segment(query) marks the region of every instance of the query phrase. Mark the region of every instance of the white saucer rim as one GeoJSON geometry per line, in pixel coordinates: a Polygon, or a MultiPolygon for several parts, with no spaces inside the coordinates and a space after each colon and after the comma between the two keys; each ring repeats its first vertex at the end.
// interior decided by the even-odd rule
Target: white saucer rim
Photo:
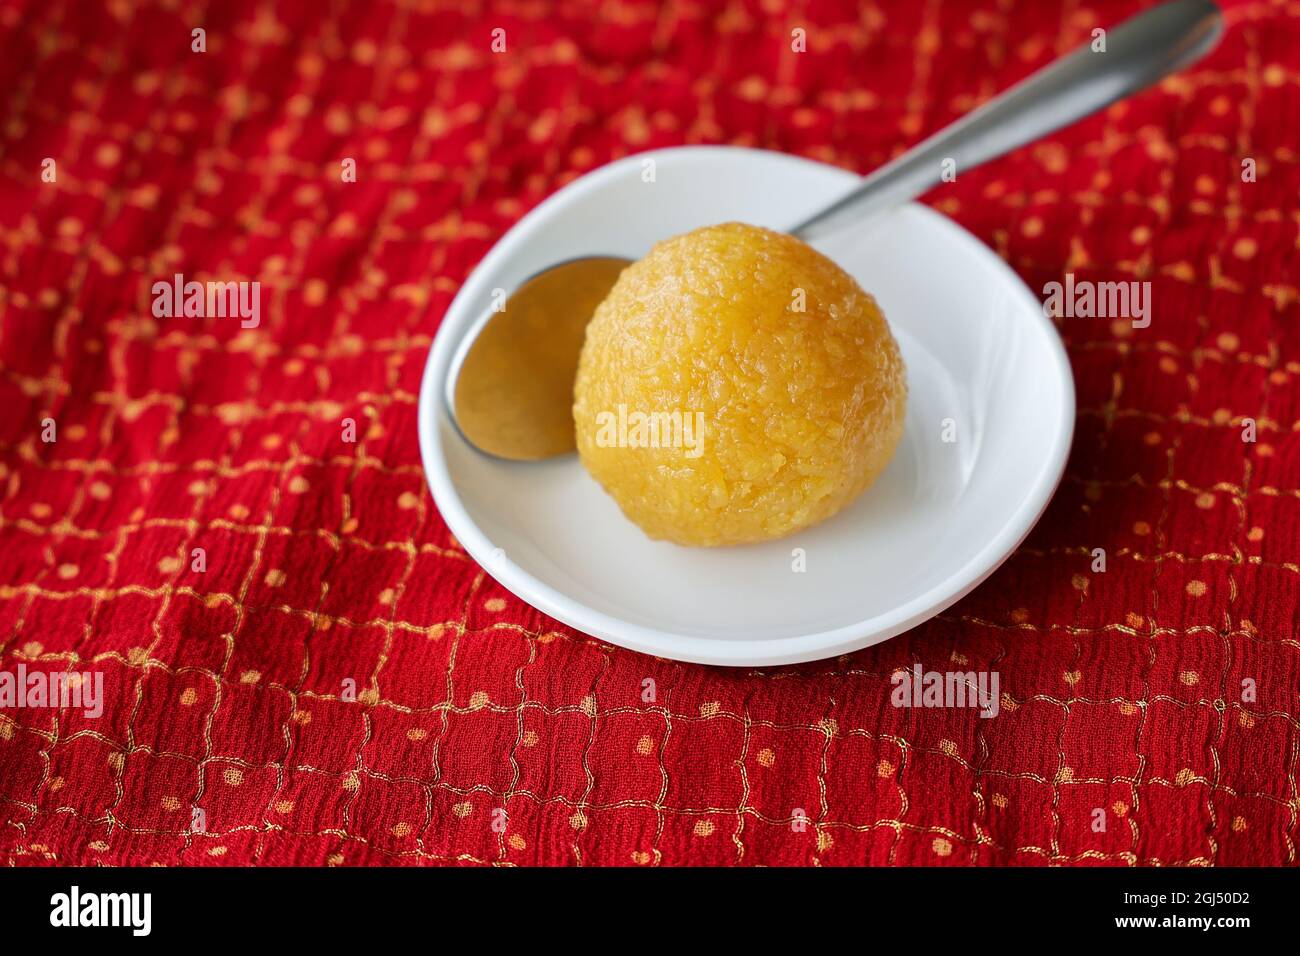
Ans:
{"type": "Polygon", "coordinates": [[[1058,332],[1035,295],[1003,260],[964,227],[926,206],[914,203],[904,207],[907,214],[929,217],[932,225],[955,235],[1003,279],[1009,292],[1020,297],[1044,328],[1055,377],[1062,388],[1060,420],[1044,465],[1010,521],[966,562],[943,581],[899,607],[852,624],[790,637],[751,642],[685,635],[627,622],[593,609],[561,593],[510,562],[491,560],[495,547],[465,510],[451,478],[439,435],[439,415],[446,415],[438,373],[458,344],[449,332],[446,319],[474,286],[476,277],[488,274],[531,235],[533,222],[629,170],[639,172],[646,158],[669,164],[691,152],[692,158],[729,159],[740,153],[761,153],[770,159],[842,172],[847,185],[857,178],[851,173],[805,158],[744,147],[716,146],[683,146],[632,154],[575,179],[525,215],[480,261],[449,305],[428,354],[417,405],[419,446],[429,488],[448,528],[471,557],[503,587],[542,612],[588,635],[653,656],[692,663],[738,667],[780,666],[830,658],[882,642],[925,622],[963,598],[987,579],[1022,543],[1046,509],[1064,474],[1073,438],[1076,402],[1071,364],[1058,332]]]}

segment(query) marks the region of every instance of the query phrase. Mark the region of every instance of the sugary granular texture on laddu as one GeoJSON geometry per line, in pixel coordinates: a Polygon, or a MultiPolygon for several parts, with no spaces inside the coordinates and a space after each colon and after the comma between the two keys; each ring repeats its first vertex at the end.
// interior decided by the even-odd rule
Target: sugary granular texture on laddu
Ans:
{"type": "Polygon", "coordinates": [[[643,259],[627,268],[596,312],[587,332],[575,387],[575,420],[580,460],[629,517],[651,537],[691,545],[717,546],[760,541],[788,535],[834,515],[870,486],[890,460],[902,434],[906,401],[905,369],[896,343],[876,302],[837,264],[792,236],[744,224],[732,223],[699,229],[660,243],[643,259]],[[623,421],[636,414],[680,417],[684,423],[704,422],[702,436],[683,429],[659,432],[660,447],[645,446],[646,432],[608,427],[621,416],[623,421]]]}

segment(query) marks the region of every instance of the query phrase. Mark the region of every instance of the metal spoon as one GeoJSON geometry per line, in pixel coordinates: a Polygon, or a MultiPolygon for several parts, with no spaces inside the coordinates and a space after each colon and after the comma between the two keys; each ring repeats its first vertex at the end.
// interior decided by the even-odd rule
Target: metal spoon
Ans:
{"type": "MultiPolygon", "coordinates": [[[[1098,38],[1039,71],[868,175],[847,195],[788,231],[807,241],[918,196],[942,181],[945,169],[966,171],[1073,123],[1197,60],[1214,47],[1222,33],[1222,13],[1210,0],[1173,0],[1129,19],[1104,35],[1104,49],[1093,50],[1098,38]]],[[[587,322],[629,260],[603,255],[567,260],[534,275],[513,292],[501,307],[486,309],[456,353],[448,379],[447,402],[454,422],[467,440],[482,451],[509,460],[540,460],[574,450],[573,382],[587,322]]]]}

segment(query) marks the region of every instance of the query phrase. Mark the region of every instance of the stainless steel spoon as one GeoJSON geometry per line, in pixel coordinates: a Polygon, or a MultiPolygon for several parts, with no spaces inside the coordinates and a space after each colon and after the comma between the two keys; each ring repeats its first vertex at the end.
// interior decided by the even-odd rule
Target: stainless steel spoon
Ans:
{"type": "MultiPolygon", "coordinates": [[[[1222,14],[1211,0],[1173,0],[1133,17],[1024,80],[868,175],[845,196],[788,231],[805,241],[819,238],[846,224],[910,200],[942,182],[945,170],[966,171],[1073,123],[1196,61],[1215,46],[1222,32],[1222,14]]],[[[510,460],[539,460],[572,451],[576,445],[572,418],[573,384],[585,329],[593,312],[630,260],[607,256],[591,256],[566,261],[539,272],[519,286],[503,303],[487,307],[458,349],[450,370],[446,398],[453,420],[464,437],[481,451],[510,460]]]]}

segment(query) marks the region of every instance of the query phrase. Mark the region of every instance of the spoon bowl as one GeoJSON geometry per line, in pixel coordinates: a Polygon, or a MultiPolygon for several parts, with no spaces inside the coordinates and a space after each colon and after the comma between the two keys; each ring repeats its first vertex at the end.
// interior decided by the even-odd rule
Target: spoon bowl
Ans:
{"type": "Polygon", "coordinates": [[[574,379],[587,325],[594,311],[630,260],[612,256],[587,256],[567,260],[531,276],[506,299],[503,288],[493,289],[492,302],[465,340],[453,366],[448,399],[453,418],[466,440],[488,454],[511,460],[535,461],[574,451],[575,439],[572,411],[574,379]]]}

